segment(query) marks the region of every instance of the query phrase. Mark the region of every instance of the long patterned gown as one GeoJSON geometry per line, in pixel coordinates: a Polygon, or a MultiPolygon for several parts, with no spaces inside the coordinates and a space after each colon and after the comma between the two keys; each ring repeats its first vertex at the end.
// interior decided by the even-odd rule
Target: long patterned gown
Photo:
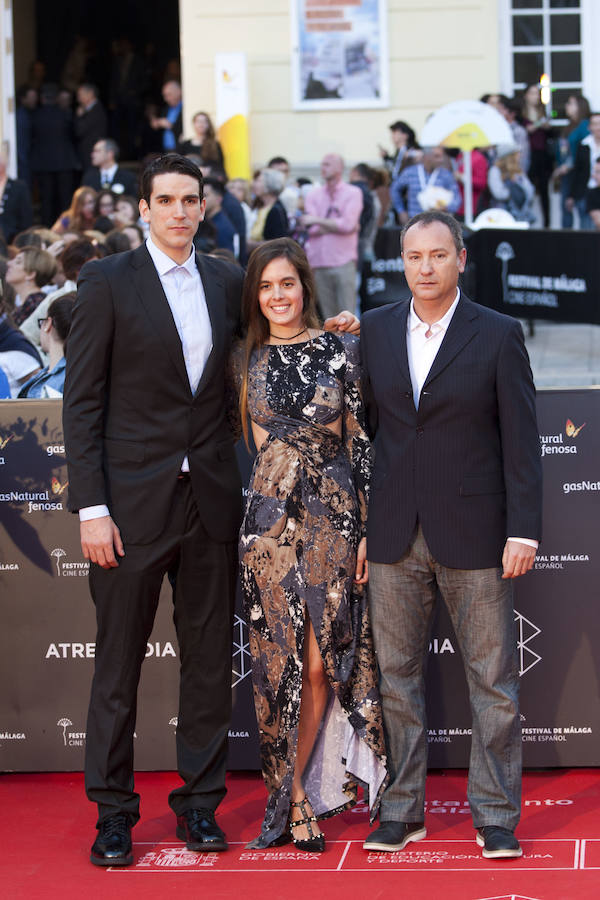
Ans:
{"type": "MultiPolygon", "coordinates": [[[[310,616],[330,686],[329,703],[302,781],[316,816],[325,817],[356,802],[357,782],[367,788],[373,819],[386,781],[382,712],[365,590],[353,583],[357,543],[364,532],[372,451],[364,429],[360,381],[359,341],[351,335],[323,333],[303,343],[264,347],[250,358],[248,385],[249,417],[269,433],[255,459],[240,540],[241,575],[251,652],[255,706],[259,729],[263,775],[269,795],[261,832],[249,847],[266,847],[286,830],[297,747],[306,617],[310,616]],[[327,426],[342,419],[342,439],[327,426]]],[[[240,353],[234,354],[234,371],[240,368],[240,353]]]]}

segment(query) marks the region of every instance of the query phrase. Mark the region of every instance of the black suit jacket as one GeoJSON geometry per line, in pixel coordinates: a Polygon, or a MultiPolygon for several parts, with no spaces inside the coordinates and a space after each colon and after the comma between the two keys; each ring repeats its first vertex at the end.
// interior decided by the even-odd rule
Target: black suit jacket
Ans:
{"type": "Polygon", "coordinates": [[[383,563],[394,563],[407,551],[418,520],[434,559],[451,568],[477,569],[499,566],[506,537],[541,538],[541,458],[535,406],[535,390],[519,322],[474,303],[462,295],[425,383],[417,410],[414,403],[407,351],[407,323],[409,300],[368,311],[361,322],[361,344],[366,377],[366,393],[376,415],[375,464],[371,487],[367,530],[368,559],[383,563]]]}
{"type": "Polygon", "coordinates": [[[11,242],[16,234],[29,228],[33,222],[33,211],[30,191],[26,182],[21,180],[8,178],[5,187],[0,206],[0,230],[7,243],[11,242]]]}
{"type": "Polygon", "coordinates": [[[63,412],[64,429],[69,478],[69,507],[73,512],[82,507],[106,504],[126,543],[145,544],[158,538],[168,520],[178,474],[185,454],[189,459],[192,485],[203,525],[211,537],[218,541],[235,541],[241,518],[241,484],[235,456],[233,437],[226,417],[225,370],[233,334],[238,329],[242,271],[220,260],[197,256],[212,328],[213,347],[195,395],[191,393],[179,336],[156,269],[144,244],[136,250],[86,264],[81,272],[69,341],[63,412]]]}
{"type": "Polygon", "coordinates": [[[589,145],[580,143],[577,148],[572,175],[571,190],[571,196],[577,200],[584,197],[590,177],[592,165],[592,151],[589,145]]]}
{"type": "MultiPolygon", "coordinates": [[[[139,197],[138,184],[138,180],[134,174],[126,169],[118,167],[111,183],[108,188],[118,194],[124,194],[132,196],[135,198],[139,197]],[[123,190],[115,190],[115,185],[121,185],[123,190]]],[[[82,181],[82,185],[90,187],[97,191],[102,190],[102,185],[100,171],[99,167],[90,167],[85,172],[82,181]]]]}
{"type": "Polygon", "coordinates": [[[30,164],[32,172],[53,172],[74,170],[79,168],[79,161],[73,144],[72,121],[70,113],[54,105],[42,105],[35,110],[32,115],[31,147],[30,164]]]}

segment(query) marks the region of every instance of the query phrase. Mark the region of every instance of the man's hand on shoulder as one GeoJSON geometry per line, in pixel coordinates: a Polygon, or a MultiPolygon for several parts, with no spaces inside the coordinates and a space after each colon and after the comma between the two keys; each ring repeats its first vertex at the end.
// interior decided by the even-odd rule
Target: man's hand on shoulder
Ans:
{"type": "Polygon", "coordinates": [[[84,557],[106,569],[119,566],[115,555],[123,557],[125,555],[119,529],[109,515],[84,521],[80,523],[81,546],[84,557]]]}
{"type": "Polygon", "coordinates": [[[326,319],[323,326],[325,331],[347,332],[356,336],[360,336],[360,320],[354,315],[348,311],[344,311],[336,316],[326,319]]]}
{"type": "Polygon", "coordinates": [[[507,540],[505,546],[502,559],[503,572],[502,579],[515,578],[525,574],[532,569],[535,560],[536,552],[536,548],[515,540],[507,540]]]}

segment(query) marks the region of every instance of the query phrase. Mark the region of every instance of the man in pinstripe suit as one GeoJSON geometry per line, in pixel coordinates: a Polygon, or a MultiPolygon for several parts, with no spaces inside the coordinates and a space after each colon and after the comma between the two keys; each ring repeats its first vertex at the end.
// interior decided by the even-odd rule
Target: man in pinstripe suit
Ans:
{"type": "Polygon", "coordinates": [[[363,844],[367,850],[397,850],[425,836],[424,799],[427,753],[424,676],[430,623],[438,590],[449,610],[464,660],[473,718],[468,794],[477,840],[487,858],[510,858],[523,854],[514,832],[520,816],[521,740],[518,702],[518,671],[511,580],[531,570],[541,532],[541,467],[533,380],[519,322],[474,303],[459,292],[458,280],[467,259],[459,224],[447,213],[432,211],[417,215],[404,227],[402,254],[412,299],[373,310],[362,319],[361,339],[367,395],[371,397],[376,449],[367,531],[372,623],[379,666],[391,781],[382,800],[380,826],[363,844]]]}

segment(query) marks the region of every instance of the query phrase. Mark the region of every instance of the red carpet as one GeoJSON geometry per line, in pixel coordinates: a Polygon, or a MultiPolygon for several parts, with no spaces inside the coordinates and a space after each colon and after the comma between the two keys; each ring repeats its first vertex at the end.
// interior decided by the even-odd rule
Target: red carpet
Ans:
{"type": "Polygon", "coordinates": [[[292,845],[271,851],[246,851],[243,845],[257,834],[266,794],[258,774],[236,773],[229,777],[229,792],[221,807],[219,819],[231,842],[228,853],[201,855],[187,852],[174,836],[175,821],[166,804],[167,793],[177,779],[172,773],[140,773],[135,784],[142,797],[142,819],[133,831],[135,865],[126,869],[98,869],[89,863],[89,849],[94,837],[95,809],[85,800],[81,774],[7,775],[0,776],[1,825],[0,832],[1,898],[61,898],[162,898],[166,896],[279,900],[327,896],[327,900],[358,898],[417,898],[433,896],[438,900],[597,900],[600,896],[600,770],[588,769],[525,774],[523,817],[518,833],[525,852],[522,859],[502,862],[483,860],[477,847],[465,798],[466,780],[464,772],[436,772],[428,779],[427,839],[396,854],[365,853],[360,846],[369,829],[363,806],[324,823],[329,847],[323,855],[297,853],[292,845]]]}

